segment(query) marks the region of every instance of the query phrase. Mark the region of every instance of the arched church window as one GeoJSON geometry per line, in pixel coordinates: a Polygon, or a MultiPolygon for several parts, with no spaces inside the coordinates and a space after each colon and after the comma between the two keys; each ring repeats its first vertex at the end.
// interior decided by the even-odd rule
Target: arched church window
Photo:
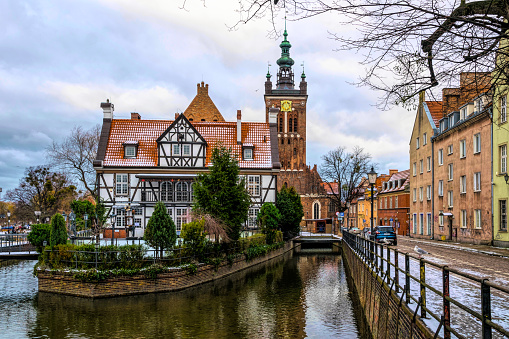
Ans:
{"type": "Polygon", "coordinates": [[[293,131],[292,126],[293,128],[293,120],[291,117],[289,120],[289,132],[292,132],[293,131]]]}
{"type": "Polygon", "coordinates": [[[284,144],[284,139],[282,137],[281,142],[281,144],[284,144]]]}
{"type": "Polygon", "coordinates": [[[297,148],[294,148],[293,153],[294,156],[298,155],[297,154],[297,148]]]}
{"type": "Polygon", "coordinates": [[[289,145],[291,142],[289,137],[288,142],[289,145]]]}
{"type": "Polygon", "coordinates": [[[283,118],[280,118],[279,121],[279,132],[282,133],[283,131],[283,118]]]}
{"type": "Polygon", "coordinates": [[[313,218],[316,219],[320,219],[320,207],[318,202],[315,202],[313,206],[313,218]]]}
{"type": "Polygon", "coordinates": [[[297,132],[297,118],[294,118],[293,121],[294,121],[293,126],[294,124],[294,132],[297,132]]]}

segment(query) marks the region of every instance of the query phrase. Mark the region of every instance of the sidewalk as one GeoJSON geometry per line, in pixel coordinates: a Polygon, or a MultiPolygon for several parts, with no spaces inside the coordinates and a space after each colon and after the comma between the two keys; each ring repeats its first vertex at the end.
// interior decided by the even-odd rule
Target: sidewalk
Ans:
{"type": "Polygon", "coordinates": [[[463,243],[425,239],[415,238],[411,238],[407,236],[398,236],[398,238],[402,238],[404,240],[417,243],[425,243],[432,246],[436,246],[452,248],[459,250],[470,252],[478,253],[493,256],[500,257],[509,258],[509,248],[494,247],[492,246],[463,243]]]}

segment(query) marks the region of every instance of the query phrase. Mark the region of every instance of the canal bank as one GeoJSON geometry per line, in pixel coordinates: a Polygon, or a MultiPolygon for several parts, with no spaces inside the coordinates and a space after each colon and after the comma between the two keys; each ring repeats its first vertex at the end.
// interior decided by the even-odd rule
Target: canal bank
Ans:
{"type": "Polygon", "coordinates": [[[92,299],[37,292],[37,279],[32,276],[34,262],[24,262],[0,268],[0,304],[2,336],[13,338],[170,338],[272,338],[276,337],[299,338],[365,338],[361,331],[341,255],[321,254],[294,255],[291,250],[282,256],[220,279],[173,293],[157,293],[105,299],[92,299]]]}

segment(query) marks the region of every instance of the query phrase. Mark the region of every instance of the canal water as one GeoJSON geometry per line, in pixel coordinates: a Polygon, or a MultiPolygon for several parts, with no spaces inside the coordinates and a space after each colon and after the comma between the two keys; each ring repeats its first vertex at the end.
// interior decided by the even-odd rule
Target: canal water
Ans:
{"type": "Polygon", "coordinates": [[[234,338],[365,338],[359,317],[358,307],[351,292],[341,255],[320,254],[290,255],[235,274],[216,282],[209,283],[179,292],[93,300],[37,292],[37,279],[32,276],[34,261],[21,261],[0,265],[0,338],[234,338]]]}

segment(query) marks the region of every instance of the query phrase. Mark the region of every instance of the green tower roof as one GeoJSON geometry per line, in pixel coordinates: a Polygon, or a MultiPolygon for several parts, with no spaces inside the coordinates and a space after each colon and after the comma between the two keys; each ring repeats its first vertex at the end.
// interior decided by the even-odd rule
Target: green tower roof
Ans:
{"type": "Polygon", "coordinates": [[[288,34],[285,27],[284,35],[284,39],[281,43],[280,45],[281,51],[281,57],[277,60],[277,64],[282,68],[289,68],[294,64],[294,60],[290,57],[290,51],[291,45],[289,41],[287,39],[288,34]]]}

